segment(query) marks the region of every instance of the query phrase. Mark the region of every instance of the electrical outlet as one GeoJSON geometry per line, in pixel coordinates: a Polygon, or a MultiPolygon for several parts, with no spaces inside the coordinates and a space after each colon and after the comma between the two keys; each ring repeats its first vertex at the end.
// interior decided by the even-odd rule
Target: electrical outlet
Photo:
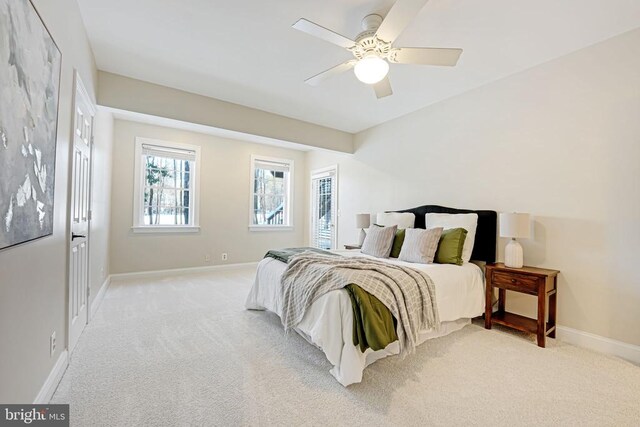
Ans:
{"type": "Polygon", "coordinates": [[[228,254],[226,253],[222,253],[222,261],[227,261],[228,259],[228,254]]]}
{"type": "Polygon", "coordinates": [[[56,349],[56,332],[54,331],[51,336],[50,339],[50,356],[51,358],[54,354],[56,349]]]}
{"type": "Polygon", "coordinates": [[[211,257],[210,254],[206,254],[205,257],[205,262],[207,262],[207,263],[211,261],[211,257]]]}

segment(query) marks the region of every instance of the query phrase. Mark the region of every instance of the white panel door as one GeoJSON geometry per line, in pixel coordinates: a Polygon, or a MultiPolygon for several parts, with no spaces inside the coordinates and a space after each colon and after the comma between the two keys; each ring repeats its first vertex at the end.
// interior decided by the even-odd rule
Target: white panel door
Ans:
{"type": "Polygon", "coordinates": [[[72,160],[71,191],[71,228],[69,278],[69,352],[73,350],[82,332],[88,321],[89,273],[89,240],[91,172],[91,151],[95,110],[76,72],[76,87],[74,111],[73,153],[72,160]]]}
{"type": "Polygon", "coordinates": [[[312,216],[311,221],[311,246],[323,249],[336,249],[337,245],[337,167],[333,167],[312,172],[311,181],[311,212],[312,216]]]}

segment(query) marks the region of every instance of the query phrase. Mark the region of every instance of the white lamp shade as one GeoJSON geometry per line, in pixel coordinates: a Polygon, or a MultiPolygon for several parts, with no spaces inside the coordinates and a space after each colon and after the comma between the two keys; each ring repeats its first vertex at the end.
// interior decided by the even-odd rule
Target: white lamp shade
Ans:
{"type": "Polygon", "coordinates": [[[519,238],[528,238],[531,236],[530,217],[528,213],[500,213],[500,237],[519,238]]]}
{"type": "Polygon", "coordinates": [[[356,228],[360,229],[367,228],[370,226],[370,214],[357,214],[356,217],[356,228]]]}

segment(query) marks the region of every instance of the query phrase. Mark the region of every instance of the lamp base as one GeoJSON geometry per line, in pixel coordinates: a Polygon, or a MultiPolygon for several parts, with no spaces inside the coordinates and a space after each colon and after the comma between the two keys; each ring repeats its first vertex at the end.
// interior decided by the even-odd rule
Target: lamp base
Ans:
{"type": "Polygon", "coordinates": [[[363,228],[360,229],[360,234],[358,237],[358,243],[361,247],[364,242],[365,237],[367,237],[367,232],[363,230],[365,229],[363,228]]]}
{"type": "Polygon", "coordinates": [[[513,238],[506,246],[505,251],[505,266],[513,268],[522,268],[524,263],[523,260],[523,250],[521,245],[513,238]]]}
{"type": "Polygon", "coordinates": [[[359,245],[362,246],[366,237],[366,233],[364,229],[360,229],[359,237],[358,242],[359,245]]]}

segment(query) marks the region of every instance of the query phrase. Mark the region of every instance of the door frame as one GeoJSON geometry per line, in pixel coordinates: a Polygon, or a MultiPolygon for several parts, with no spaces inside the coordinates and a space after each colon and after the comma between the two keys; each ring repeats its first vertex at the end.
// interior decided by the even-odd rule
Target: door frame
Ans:
{"type": "Polygon", "coordinates": [[[70,357],[72,353],[71,342],[72,312],[71,271],[70,266],[71,260],[70,255],[72,242],[71,235],[73,231],[73,215],[72,211],[73,207],[73,159],[75,135],[75,127],[78,96],[79,91],[86,100],[91,113],[92,121],[90,141],[89,183],[88,196],[88,202],[87,247],[88,245],[87,254],[88,259],[86,272],[87,278],[87,300],[85,325],[89,323],[90,317],[90,290],[91,264],[90,266],[91,246],[92,200],[93,180],[93,171],[94,135],[95,117],[97,113],[97,108],[89,95],[77,69],[74,70],[71,124],[71,137],[69,143],[69,151],[68,160],[69,164],[68,181],[67,189],[68,193],[67,202],[67,215],[68,219],[67,223],[66,268],[67,272],[66,276],[67,306],[66,345],[70,357]]]}
{"type": "Polygon", "coordinates": [[[334,175],[335,185],[335,194],[331,194],[335,202],[333,236],[333,246],[331,249],[338,249],[338,226],[340,213],[339,208],[339,164],[335,164],[330,166],[311,170],[309,178],[309,192],[310,196],[309,205],[310,209],[308,219],[310,220],[309,227],[309,244],[313,243],[313,221],[314,203],[313,184],[314,176],[322,175],[328,172],[335,171],[334,175]]]}

